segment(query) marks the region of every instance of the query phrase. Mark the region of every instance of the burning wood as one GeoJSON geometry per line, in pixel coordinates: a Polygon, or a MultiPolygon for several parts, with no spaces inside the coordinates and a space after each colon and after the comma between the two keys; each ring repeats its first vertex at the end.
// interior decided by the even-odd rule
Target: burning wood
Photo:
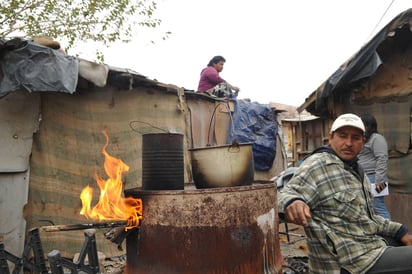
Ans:
{"type": "Polygon", "coordinates": [[[127,236],[132,230],[125,231],[125,230],[119,227],[115,227],[104,233],[105,238],[113,243],[115,243],[117,246],[118,250],[123,251],[122,244],[125,239],[127,236]]]}

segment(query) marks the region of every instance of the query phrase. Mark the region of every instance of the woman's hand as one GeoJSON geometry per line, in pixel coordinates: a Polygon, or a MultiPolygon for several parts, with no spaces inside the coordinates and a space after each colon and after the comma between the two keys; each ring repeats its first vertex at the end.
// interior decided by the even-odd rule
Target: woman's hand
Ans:
{"type": "Polygon", "coordinates": [[[237,92],[241,91],[240,90],[237,86],[230,85],[231,89],[237,92]]]}
{"type": "Polygon", "coordinates": [[[386,183],[377,183],[375,186],[375,188],[377,192],[378,193],[379,193],[387,187],[386,183]]]}

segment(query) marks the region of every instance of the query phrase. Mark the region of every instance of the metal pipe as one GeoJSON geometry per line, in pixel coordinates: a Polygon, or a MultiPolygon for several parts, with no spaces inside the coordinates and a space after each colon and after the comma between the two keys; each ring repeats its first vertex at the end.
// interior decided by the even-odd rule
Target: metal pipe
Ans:
{"type": "Polygon", "coordinates": [[[57,225],[48,226],[44,226],[40,227],[40,230],[44,232],[55,232],[62,231],[79,230],[95,228],[111,228],[124,226],[125,228],[128,223],[127,221],[119,221],[117,222],[104,222],[98,223],[78,224],[57,225]]]}

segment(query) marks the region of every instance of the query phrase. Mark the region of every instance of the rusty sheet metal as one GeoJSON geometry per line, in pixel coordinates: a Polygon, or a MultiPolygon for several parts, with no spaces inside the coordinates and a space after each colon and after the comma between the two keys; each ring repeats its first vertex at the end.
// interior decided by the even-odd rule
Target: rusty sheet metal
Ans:
{"type": "Polygon", "coordinates": [[[139,232],[135,231],[129,234],[126,240],[127,256],[126,273],[161,273],[165,274],[172,273],[188,274],[225,273],[233,274],[238,273],[277,273],[281,269],[282,259],[280,251],[276,202],[276,189],[273,183],[266,182],[249,186],[196,190],[187,186],[185,190],[173,191],[156,191],[130,190],[125,194],[143,199],[143,218],[139,232]]]}
{"type": "Polygon", "coordinates": [[[19,173],[15,172],[11,173],[0,173],[0,191],[1,195],[0,200],[0,235],[4,238],[3,242],[7,251],[11,252],[13,254],[19,255],[23,253],[25,243],[24,239],[26,232],[26,222],[22,214],[25,204],[26,206],[29,187],[29,170],[19,173]]]}
{"type": "Polygon", "coordinates": [[[6,249],[13,254],[22,254],[24,247],[26,228],[26,223],[23,216],[23,209],[26,204],[29,190],[29,167],[33,138],[33,133],[37,131],[39,126],[40,110],[40,95],[19,90],[0,98],[0,140],[1,144],[0,157],[0,235],[3,236],[6,249]]]}

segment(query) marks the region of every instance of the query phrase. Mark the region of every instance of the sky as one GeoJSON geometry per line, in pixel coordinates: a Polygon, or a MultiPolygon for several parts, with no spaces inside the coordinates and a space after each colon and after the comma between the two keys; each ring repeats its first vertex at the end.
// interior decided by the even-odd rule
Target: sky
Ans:
{"type": "Polygon", "coordinates": [[[300,106],[311,93],[315,90],[343,63],[354,54],[390,21],[400,13],[412,7],[412,0],[256,0],[252,1],[238,0],[157,0],[157,9],[154,15],[163,21],[156,29],[141,29],[131,43],[123,44],[115,44],[103,52],[105,56],[105,63],[111,66],[131,69],[149,78],[166,84],[170,84],[196,91],[201,71],[213,56],[222,55],[226,60],[223,71],[219,75],[227,81],[240,88],[239,99],[247,98],[263,104],[273,102],[295,106],[300,106]],[[166,40],[161,39],[166,31],[172,32],[166,40]]]}

